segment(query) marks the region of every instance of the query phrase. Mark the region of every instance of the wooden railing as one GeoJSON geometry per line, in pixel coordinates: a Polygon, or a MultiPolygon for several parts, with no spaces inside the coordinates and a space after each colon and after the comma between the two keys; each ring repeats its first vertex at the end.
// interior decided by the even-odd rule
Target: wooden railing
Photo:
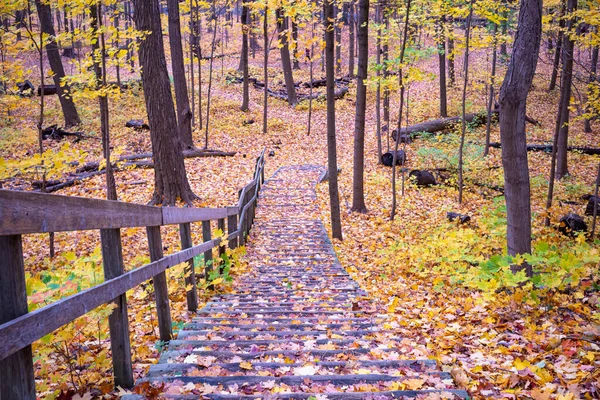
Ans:
{"type": "Polygon", "coordinates": [[[212,249],[218,247],[221,254],[226,248],[219,238],[211,239],[211,220],[217,220],[218,228],[224,231],[227,221],[227,238],[229,249],[243,245],[253,222],[258,194],[264,181],[265,151],[257,158],[253,180],[241,190],[238,205],[224,208],[191,208],[155,207],[121,202],[27,192],[0,190],[0,400],[36,399],[31,344],[35,341],[103,304],[114,302],[116,306],[109,318],[109,325],[115,386],[133,387],[133,379],[127,310],[126,292],[149,279],[153,279],[160,338],[163,342],[172,339],[172,327],[165,269],[187,261],[186,286],[195,288],[187,293],[187,309],[194,312],[198,306],[194,260],[194,256],[204,253],[206,278],[212,267],[212,249]],[[22,234],[100,229],[105,282],[55,302],[29,313],[27,299],[22,242],[22,234]],[[126,273],[123,262],[120,228],[146,227],[151,262],[126,273]],[[182,250],[164,257],[160,229],[161,225],[179,225],[182,250]],[[190,223],[202,222],[203,244],[193,245],[190,223]]]}

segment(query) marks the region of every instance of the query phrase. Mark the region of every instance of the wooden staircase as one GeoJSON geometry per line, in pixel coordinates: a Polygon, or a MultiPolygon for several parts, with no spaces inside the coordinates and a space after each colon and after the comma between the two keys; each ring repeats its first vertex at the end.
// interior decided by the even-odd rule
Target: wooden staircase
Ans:
{"type": "MultiPolygon", "coordinates": [[[[180,331],[176,340],[172,340],[159,361],[138,384],[147,382],[164,392],[161,396],[172,399],[227,399],[250,398],[305,399],[468,398],[467,392],[456,388],[449,373],[440,371],[433,360],[414,358],[410,339],[398,336],[390,326],[384,307],[368,299],[367,295],[340,265],[326,231],[317,215],[314,187],[324,175],[324,168],[309,165],[281,168],[266,183],[261,192],[247,257],[251,266],[251,272],[234,283],[234,293],[217,295],[180,331]]],[[[133,395],[125,399],[139,399],[145,396],[133,395]]]]}

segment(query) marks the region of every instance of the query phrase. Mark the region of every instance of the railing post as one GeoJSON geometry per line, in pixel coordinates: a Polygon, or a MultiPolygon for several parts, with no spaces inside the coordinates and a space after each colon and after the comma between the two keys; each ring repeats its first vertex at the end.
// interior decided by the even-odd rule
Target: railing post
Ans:
{"type": "MultiPolygon", "coordinates": [[[[27,313],[28,309],[21,235],[12,235],[10,236],[0,236],[0,324],[5,323],[27,313]]],[[[31,346],[27,346],[0,361],[0,399],[14,399],[35,400],[36,396],[31,346]]]]}
{"type": "MultiPolygon", "coordinates": [[[[219,219],[218,220],[218,229],[222,231],[221,232],[225,233],[225,219],[223,218],[219,219]]],[[[226,250],[225,241],[222,241],[221,245],[219,247],[218,252],[220,257],[221,257],[225,254],[226,250]]]]}
{"type": "MultiPolygon", "coordinates": [[[[172,336],[172,320],[171,320],[166,273],[163,271],[153,277],[156,305],[158,317],[159,331],[160,340],[167,342],[171,340],[172,336]]],[[[159,226],[146,227],[151,261],[156,261],[163,258],[163,252],[161,235],[159,226]]]]}
{"type": "MultiPolygon", "coordinates": [[[[114,299],[116,306],[109,317],[109,325],[113,365],[114,381],[115,387],[130,388],[134,386],[131,355],[126,295],[123,294],[114,299]]],[[[124,274],[124,265],[122,255],[122,247],[120,229],[100,229],[104,274],[106,280],[111,279],[124,274]]]]}
{"type": "MultiPolygon", "coordinates": [[[[232,214],[234,215],[229,215],[228,218],[227,223],[228,235],[232,233],[237,230],[237,214],[232,214]]],[[[237,237],[230,240],[229,241],[228,245],[230,249],[232,249],[237,248],[238,244],[238,239],[237,237]]],[[[239,233],[238,231],[238,235],[239,237],[239,233]]]]}
{"type": "MultiPolygon", "coordinates": [[[[205,278],[208,283],[209,278],[209,274],[212,269],[212,248],[204,252],[205,272],[205,278]]],[[[211,241],[211,228],[210,221],[208,220],[206,221],[202,221],[202,228],[203,242],[211,241]]]]}
{"type": "MultiPolygon", "coordinates": [[[[196,283],[194,258],[187,261],[187,266],[185,272],[185,277],[186,291],[188,311],[197,311],[198,305],[198,297],[196,283]],[[187,290],[188,286],[192,289],[187,290]]],[[[191,234],[190,223],[180,224],[180,237],[182,250],[184,249],[191,248],[193,245],[191,234]]]]}

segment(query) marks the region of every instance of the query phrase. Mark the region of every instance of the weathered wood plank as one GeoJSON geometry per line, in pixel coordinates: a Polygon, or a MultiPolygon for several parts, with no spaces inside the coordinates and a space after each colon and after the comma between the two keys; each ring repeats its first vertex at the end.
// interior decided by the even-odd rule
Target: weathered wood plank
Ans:
{"type": "Polygon", "coordinates": [[[215,239],[165,257],[159,260],[143,266],[107,281],[94,287],[55,302],[49,305],[0,325],[0,360],[27,346],[36,340],[96,308],[101,305],[109,302],[129,290],[146,281],[168,268],[181,263],[218,245],[220,241],[215,239]]]}
{"type": "MultiPolygon", "coordinates": [[[[156,274],[153,278],[156,306],[158,317],[159,334],[160,340],[167,342],[172,339],[172,321],[170,313],[170,306],[169,302],[167,280],[165,270],[156,274]]],[[[146,227],[151,261],[156,261],[163,258],[163,248],[160,229],[160,226],[146,227]]]]}
{"type": "Polygon", "coordinates": [[[211,220],[225,218],[228,216],[228,208],[192,208],[162,207],[163,217],[163,225],[188,223],[193,222],[211,220]]]}
{"type": "Polygon", "coordinates": [[[0,222],[0,235],[5,235],[99,229],[110,229],[126,227],[138,227],[162,224],[162,208],[114,201],[28,192],[0,190],[0,222]]]}
{"type": "MultiPolygon", "coordinates": [[[[213,257],[212,252],[212,248],[204,252],[205,274],[205,278],[208,282],[209,274],[212,270],[213,265],[212,264],[213,257]]],[[[203,240],[206,242],[211,240],[211,228],[210,221],[202,221],[202,230],[203,240]]]]}
{"type": "MultiPolygon", "coordinates": [[[[27,298],[21,235],[0,236],[0,324],[5,323],[28,313],[27,298]]],[[[31,346],[26,346],[5,358],[0,355],[0,399],[14,399],[35,400],[36,396],[31,346]]],[[[0,334],[0,343],[10,338],[0,334]]]]}
{"type": "MultiPolygon", "coordinates": [[[[115,387],[120,386],[126,388],[130,388],[134,386],[129,330],[127,307],[127,302],[125,293],[121,293],[114,297],[115,308],[109,317],[109,325],[114,378],[115,382],[115,387]]],[[[101,239],[101,246],[105,279],[109,280],[123,275],[124,271],[124,266],[122,254],[122,243],[119,229],[103,229],[100,231],[101,239]]]]}
{"type": "MultiPolygon", "coordinates": [[[[222,218],[218,220],[218,229],[222,231],[221,232],[225,233],[225,218],[222,218]]],[[[226,250],[225,243],[222,243],[220,247],[219,245],[218,252],[219,256],[223,256],[226,252],[226,250]]]]}
{"type": "MultiPolygon", "coordinates": [[[[238,233],[237,232],[237,211],[236,212],[236,213],[231,214],[228,216],[227,223],[228,241],[229,239],[228,247],[231,249],[237,248],[238,244],[237,234],[234,238],[231,237],[234,232],[238,233]]],[[[237,210],[237,206],[236,209],[237,210]]]]}
{"type": "MultiPolygon", "coordinates": [[[[185,270],[185,279],[186,287],[190,288],[190,291],[186,288],[186,292],[188,311],[197,311],[198,307],[198,294],[196,285],[195,268],[195,263],[193,258],[187,261],[187,266],[185,270]]],[[[193,243],[191,233],[191,228],[189,223],[180,224],[180,238],[182,250],[193,247],[193,243]]]]}

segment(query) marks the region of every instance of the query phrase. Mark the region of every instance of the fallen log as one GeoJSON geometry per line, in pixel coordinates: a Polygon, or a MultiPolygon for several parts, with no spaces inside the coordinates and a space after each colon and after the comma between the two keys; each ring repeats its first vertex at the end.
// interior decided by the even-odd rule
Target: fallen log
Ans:
{"type": "Polygon", "coordinates": [[[66,131],[62,128],[55,125],[50,126],[42,129],[42,140],[50,139],[58,141],[62,140],[66,136],[73,136],[77,137],[77,141],[84,138],[88,137],[82,132],[70,132],[66,131]]]}
{"type": "MultiPolygon", "coordinates": [[[[184,158],[209,157],[227,157],[234,156],[237,152],[228,152],[217,150],[208,150],[210,149],[202,150],[194,149],[192,150],[184,150],[183,153],[184,158]]],[[[119,162],[139,160],[147,158],[152,158],[152,153],[139,153],[120,157],[116,160],[117,164],[119,162]]],[[[100,166],[100,162],[88,162],[76,170],[77,173],[80,173],[97,170],[100,166]]],[[[143,167],[153,167],[153,163],[150,161],[141,161],[136,163],[125,163],[124,166],[143,167]]]]}
{"type": "MultiPolygon", "coordinates": [[[[424,132],[431,133],[435,133],[449,130],[455,124],[462,123],[462,116],[457,116],[453,117],[443,118],[427,121],[404,128],[401,129],[401,135],[409,135],[416,136],[420,133],[424,132]]],[[[479,126],[485,124],[487,121],[487,112],[481,112],[479,113],[471,113],[465,115],[465,121],[472,126],[479,126]]],[[[535,125],[540,125],[540,123],[534,119],[526,116],[526,121],[535,125]]],[[[493,109],[492,114],[493,118],[497,118],[498,109],[493,109]]],[[[392,138],[396,141],[397,131],[392,131],[392,138]]]]}
{"type": "Polygon", "coordinates": [[[56,85],[43,85],[38,87],[37,94],[39,96],[41,96],[42,88],[42,86],[43,86],[44,91],[44,95],[53,95],[57,94],[57,89],[56,85]]]}
{"type": "Polygon", "coordinates": [[[143,120],[139,120],[135,119],[137,120],[130,120],[126,122],[125,127],[132,128],[139,131],[140,130],[150,130],[150,129],[149,125],[143,122],[143,120]]]}
{"type": "MultiPolygon", "coordinates": [[[[577,151],[587,155],[600,155],[600,148],[589,147],[581,146],[568,146],[567,149],[569,151],[577,151]]],[[[553,145],[551,144],[528,144],[527,147],[527,151],[538,151],[551,153],[553,145]]],[[[490,147],[495,148],[501,148],[501,143],[497,142],[490,143],[490,147]]]]}

